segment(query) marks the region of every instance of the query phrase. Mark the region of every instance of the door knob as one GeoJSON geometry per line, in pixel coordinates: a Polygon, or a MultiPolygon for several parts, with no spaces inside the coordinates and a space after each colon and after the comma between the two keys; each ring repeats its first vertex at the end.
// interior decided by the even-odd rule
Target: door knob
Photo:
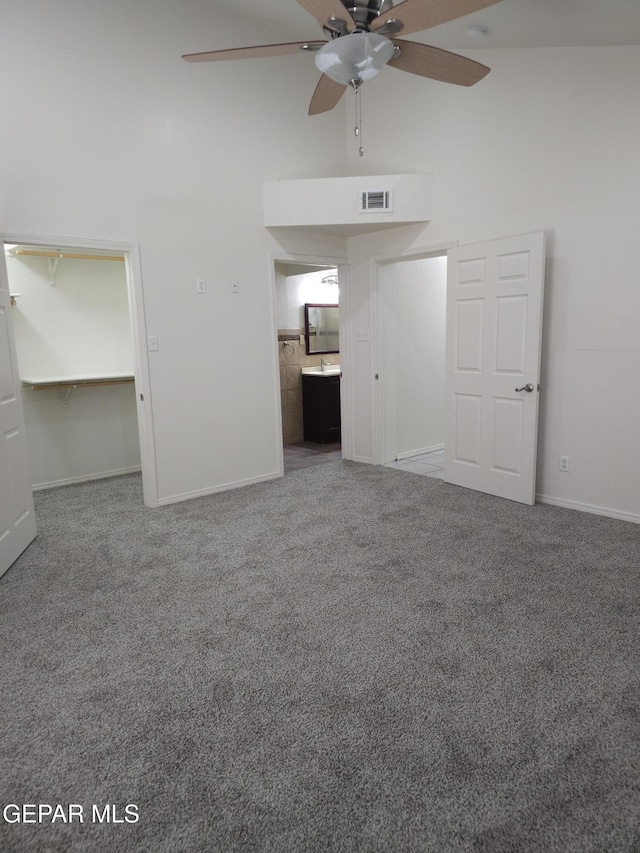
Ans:
{"type": "Polygon", "coordinates": [[[518,392],[525,391],[529,392],[529,393],[534,391],[534,385],[530,383],[527,383],[527,384],[520,388],[516,388],[515,391],[518,392]]]}

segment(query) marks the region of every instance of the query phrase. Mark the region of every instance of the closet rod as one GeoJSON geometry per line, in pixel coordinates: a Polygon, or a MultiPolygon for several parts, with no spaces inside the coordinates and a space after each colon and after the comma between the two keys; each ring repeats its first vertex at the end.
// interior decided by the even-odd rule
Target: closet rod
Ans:
{"type": "Polygon", "coordinates": [[[109,261],[124,261],[124,256],[114,256],[98,255],[66,252],[46,251],[38,251],[27,249],[14,249],[15,255],[24,255],[36,257],[55,258],[64,258],[109,261]]]}

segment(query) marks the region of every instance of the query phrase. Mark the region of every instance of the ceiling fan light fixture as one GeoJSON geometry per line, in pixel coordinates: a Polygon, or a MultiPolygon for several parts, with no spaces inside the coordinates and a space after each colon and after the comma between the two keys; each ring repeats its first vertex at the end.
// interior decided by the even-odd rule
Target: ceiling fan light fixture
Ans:
{"type": "Polygon", "coordinates": [[[380,72],[394,55],[394,45],[390,40],[376,33],[370,32],[355,32],[332,40],[322,47],[315,56],[315,63],[319,70],[336,82],[346,85],[355,84],[360,85],[373,77],[380,72]]]}

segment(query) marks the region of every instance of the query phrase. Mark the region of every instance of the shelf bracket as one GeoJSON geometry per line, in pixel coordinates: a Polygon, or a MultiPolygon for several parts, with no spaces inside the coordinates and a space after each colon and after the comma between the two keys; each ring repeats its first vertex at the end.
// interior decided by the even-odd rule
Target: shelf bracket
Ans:
{"type": "Polygon", "coordinates": [[[77,388],[77,385],[70,385],[62,390],[62,408],[69,408],[69,399],[71,394],[73,390],[77,388]]]}
{"type": "Polygon", "coordinates": [[[56,280],[55,278],[57,267],[63,255],[59,255],[56,257],[47,257],[49,272],[49,282],[50,286],[56,286],[56,280]]]}

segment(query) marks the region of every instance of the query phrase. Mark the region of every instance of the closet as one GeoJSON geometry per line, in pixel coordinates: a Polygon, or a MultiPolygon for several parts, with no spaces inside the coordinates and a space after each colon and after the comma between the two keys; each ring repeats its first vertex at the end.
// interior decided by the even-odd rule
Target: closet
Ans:
{"type": "Polygon", "coordinates": [[[140,455],[134,379],[134,350],[124,254],[113,252],[90,252],[67,247],[4,245],[12,305],[11,309],[21,383],[32,483],[35,490],[140,470],[140,455]]]}

